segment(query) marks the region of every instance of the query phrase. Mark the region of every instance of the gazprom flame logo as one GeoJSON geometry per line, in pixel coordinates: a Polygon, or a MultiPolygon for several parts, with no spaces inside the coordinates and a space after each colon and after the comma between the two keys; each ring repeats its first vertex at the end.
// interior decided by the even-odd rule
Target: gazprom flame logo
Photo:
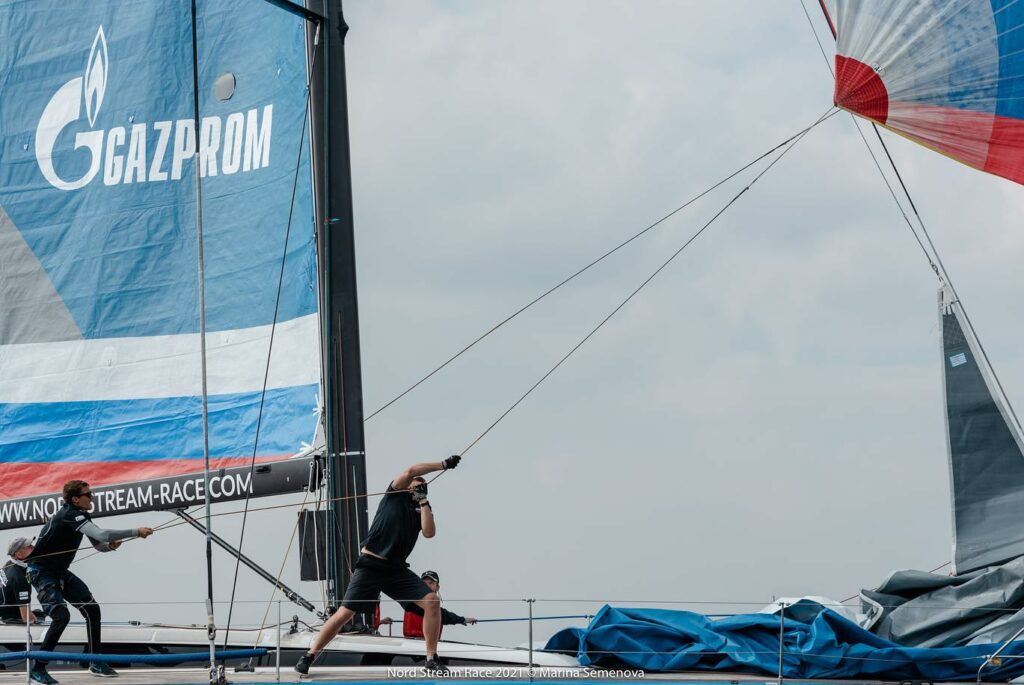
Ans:
{"type": "Polygon", "coordinates": [[[35,139],[35,152],[42,174],[50,184],[62,190],[73,190],[81,188],[94,179],[100,167],[104,131],[86,131],[77,133],[75,139],[75,149],[88,149],[92,157],[86,174],[75,180],[65,180],[58,175],[53,165],[53,150],[59,135],[66,127],[79,119],[84,100],[90,127],[94,125],[105,94],[109,61],[105,34],[102,25],[98,29],[91,49],[84,76],[67,81],[52,97],[44,110],[37,127],[35,139]]]}
{"type": "MultiPolygon", "coordinates": [[[[100,25],[92,42],[83,76],[74,78],[62,85],[50,99],[40,117],[35,134],[35,153],[42,176],[55,188],[66,191],[81,189],[100,175],[104,186],[181,180],[197,148],[196,122],[193,118],[169,119],[145,123],[129,118],[130,126],[96,127],[108,88],[110,59],[104,29],[100,25]],[[68,159],[82,154],[80,150],[89,152],[88,166],[78,178],[65,178],[56,171],[55,160],[68,167],[68,159]],[[74,153],[55,153],[58,142],[70,138],[74,131],[74,153]]],[[[198,140],[199,172],[202,177],[250,172],[270,165],[273,104],[258,108],[201,118],[198,140]]],[[[80,158],[76,164],[80,174],[83,164],[80,158]]],[[[108,114],[101,119],[108,122],[113,118],[108,114]]]]}
{"type": "Polygon", "coordinates": [[[91,127],[95,125],[95,121],[102,103],[106,91],[108,59],[106,39],[101,25],[93,42],[85,75],[84,88],[84,97],[88,121],[91,127]]]}

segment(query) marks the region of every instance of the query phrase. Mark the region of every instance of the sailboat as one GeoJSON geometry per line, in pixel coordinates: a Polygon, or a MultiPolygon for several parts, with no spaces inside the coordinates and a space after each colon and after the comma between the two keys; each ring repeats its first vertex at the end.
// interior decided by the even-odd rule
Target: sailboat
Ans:
{"type": "MultiPolygon", "coordinates": [[[[206,537],[208,577],[214,545],[222,547],[302,608],[321,618],[338,606],[368,524],[344,54],[345,25],[339,0],[305,6],[285,0],[200,1],[189,4],[96,2],[57,17],[34,2],[5,3],[3,158],[0,188],[0,531],[40,526],[61,506],[60,487],[69,478],[87,480],[96,494],[92,517],[172,511],[206,537]],[[319,609],[212,531],[211,505],[315,491],[326,508],[302,513],[313,579],[326,582],[326,602],[319,609]]],[[[191,652],[205,647],[246,645],[280,650],[286,665],[307,649],[315,633],[296,619],[258,632],[217,630],[211,579],[205,626],[112,625],[105,628],[106,652],[137,655],[191,652]]],[[[320,663],[386,663],[423,652],[419,641],[364,634],[343,636],[330,645],[320,663]]],[[[442,657],[489,663],[528,663],[529,651],[446,642],[438,648],[442,657]]],[[[25,650],[25,627],[1,626],[0,642],[7,651],[25,650]]],[[[60,647],[83,650],[84,629],[71,625],[60,647]]],[[[533,658],[562,666],[572,661],[552,654],[533,658]]],[[[46,625],[28,631],[38,643],[46,625]]]]}
{"type": "MultiPolygon", "coordinates": [[[[337,602],[367,517],[351,199],[345,126],[343,21],[335,4],[318,13],[278,0],[245,4],[243,22],[232,4],[198,4],[198,22],[182,7],[168,16],[151,7],[98,4],[76,22],[52,57],[13,63],[11,83],[29,83],[37,104],[9,112],[3,126],[23,144],[4,160],[0,259],[4,259],[3,302],[11,305],[0,323],[0,401],[5,423],[0,490],[0,527],[38,526],[57,506],[55,485],[71,475],[87,477],[99,493],[95,516],[165,510],[325,488],[329,516],[306,518],[329,527],[322,536],[329,604],[337,602]],[[202,87],[191,88],[193,63],[202,87]],[[165,232],[138,229],[152,221],[165,232]],[[195,63],[188,29],[195,31],[195,63]],[[197,471],[209,459],[209,474],[197,471]]],[[[146,625],[113,627],[105,633],[111,651],[193,649],[208,642],[207,626],[172,628],[146,625]]],[[[404,656],[419,652],[418,646],[367,634],[338,638],[329,654],[348,664],[367,655],[404,656]]],[[[524,650],[487,651],[446,643],[441,655],[526,664],[524,650]]],[[[292,655],[307,647],[311,634],[292,628],[260,637],[268,647],[278,638],[292,655]]],[[[958,543],[983,531],[966,508],[958,517],[958,543]]],[[[25,32],[49,30],[53,17],[29,11],[25,32]]],[[[23,645],[24,628],[2,627],[6,647],[23,645]]],[[[1001,553],[983,545],[960,566],[1001,553]]],[[[960,397],[958,376],[948,377],[947,392],[960,397]]],[[[193,520],[214,545],[209,521],[193,520]]],[[[995,394],[991,403],[1003,417],[1007,408],[995,394]]],[[[552,664],[575,663],[545,654],[552,664]]],[[[944,306],[955,316],[955,297],[944,306]]],[[[68,631],[71,644],[85,638],[68,631]]]]}

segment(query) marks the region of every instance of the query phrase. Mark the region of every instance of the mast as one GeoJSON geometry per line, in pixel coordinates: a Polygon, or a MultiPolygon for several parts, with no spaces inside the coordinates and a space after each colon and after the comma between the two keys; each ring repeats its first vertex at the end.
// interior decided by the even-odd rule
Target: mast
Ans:
{"type": "Polygon", "coordinates": [[[316,190],[318,245],[322,307],[324,416],[327,457],[326,464],[328,502],[327,573],[328,609],[333,610],[339,606],[368,526],[359,333],[355,263],[351,169],[349,142],[344,41],[348,28],[343,16],[341,0],[314,0],[321,3],[326,20],[321,38],[323,52],[314,63],[312,93],[313,151],[322,156],[314,168],[314,186],[316,190]]]}

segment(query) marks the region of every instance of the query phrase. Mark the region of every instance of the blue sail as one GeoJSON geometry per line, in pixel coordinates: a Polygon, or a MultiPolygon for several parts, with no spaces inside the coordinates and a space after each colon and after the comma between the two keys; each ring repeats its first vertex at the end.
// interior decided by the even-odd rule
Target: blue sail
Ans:
{"type": "Polygon", "coordinates": [[[196,173],[201,177],[211,459],[218,468],[297,452],[315,433],[320,377],[316,263],[308,126],[306,23],[270,3],[241,0],[200,1],[198,5],[199,127],[195,126],[190,4],[152,0],[129,2],[97,0],[54,8],[34,0],[1,1],[0,97],[0,500],[57,491],[67,478],[82,478],[96,485],[130,482],[196,471],[202,466],[200,318],[196,173]]]}

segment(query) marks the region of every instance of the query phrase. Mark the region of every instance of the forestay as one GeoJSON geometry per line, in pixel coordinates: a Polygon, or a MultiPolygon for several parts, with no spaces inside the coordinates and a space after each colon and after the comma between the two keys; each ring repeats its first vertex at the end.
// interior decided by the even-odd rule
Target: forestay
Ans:
{"type": "MultiPolygon", "coordinates": [[[[197,241],[196,149],[202,182],[209,398],[209,450],[214,469],[294,454],[314,435],[320,380],[318,313],[307,109],[306,25],[302,20],[267,3],[240,0],[198,2],[199,131],[194,124],[190,3],[102,0],[64,6],[21,0],[0,2],[0,67],[4,92],[0,104],[0,528],[16,525],[22,512],[8,506],[11,499],[56,492],[67,478],[83,478],[94,485],[129,483],[199,471],[203,463],[197,241]],[[273,346],[258,444],[256,430],[272,334],[273,346]],[[274,306],[297,179],[279,307],[274,306]]],[[[148,488],[153,508],[161,508],[160,489],[148,488]]],[[[232,488],[251,488],[246,480],[230,479],[232,488]]],[[[201,486],[192,483],[196,501],[202,499],[201,486]]]]}

